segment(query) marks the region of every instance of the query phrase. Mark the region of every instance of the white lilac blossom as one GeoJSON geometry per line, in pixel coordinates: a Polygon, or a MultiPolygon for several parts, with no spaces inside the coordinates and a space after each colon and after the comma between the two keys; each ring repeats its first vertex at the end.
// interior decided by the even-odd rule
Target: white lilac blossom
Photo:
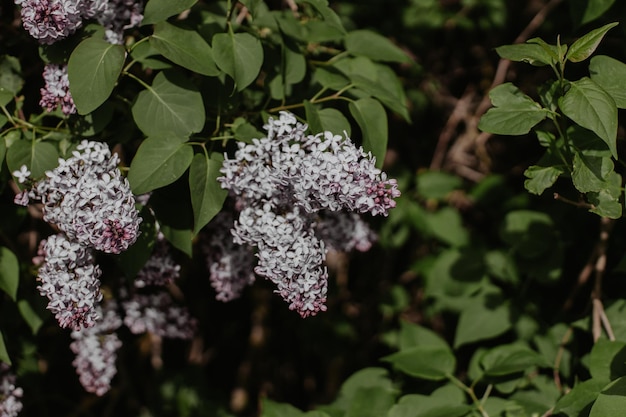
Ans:
{"type": "Polygon", "coordinates": [[[116,310],[116,305],[115,301],[109,301],[104,309],[98,308],[101,318],[93,327],[79,331],[75,330],[71,334],[73,341],[70,345],[71,350],[76,356],[72,363],[76,370],[81,384],[85,390],[100,396],[108,392],[111,386],[111,382],[117,371],[116,365],[117,351],[123,344],[115,332],[122,324],[122,320],[116,310]]]}
{"type": "Polygon", "coordinates": [[[221,171],[223,175],[218,181],[235,196],[240,215],[232,230],[235,243],[252,245],[257,248],[258,264],[254,272],[269,279],[277,285],[277,291],[301,316],[306,317],[325,310],[328,272],[325,266],[326,248],[322,238],[329,238],[333,247],[368,249],[373,236],[365,224],[352,217],[346,219],[358,228],[343,238],[349,241],[339,245],[337,235],[333,235],[323,223],[323,212],[346,211],[386,216],[396,204],[394,199],[400,195],[396,182],[375,166],[375,158],[360,147],[356,147],[348,137],[325,132],[314,135],[306,135],[307,126],[298,122],[292,113],[281,112],[278,119],[270,118],[264,127],[268,137],[253,140],[248,144],[240,142],[233,159],[226,156],[221,171]],[[322,221],[319,237],[315,235],[320,216],[322,221]]]}
{"type": "Polygon", "coordinates": [[[31,174],[30,170],[24,165],[20,167],[20,169],[13,172],[12,174],[17,180],[20,184],[25,183],[29,178],[31,174]]]}
{"type": "Polygon", "coordinates": [[[372,247],[373,243],[376,239],[376,235],[365,221],[358,214],[350,212],[332,212],[326,211],[322,219],[317,222],[316,231],[316,235],[323,240],[329,249],[341,252],[350,252],[354,250],[361,252],[366,252],[372,247]]]}
{"type": "Polygon", "coordinates": [[[15,375],[10,371],[10,367],[6,363],[0,362],[0,417],[17,417],[23,407],[21,400],[23,393],[22,388],[15,385],[16,381],[15,375]]]}
{"type": "Polygon", "coordinates": [[[92,250],[74,241],[70,241],[62,233],[48,237],[44,245],[44,262],[39,270],[38,279],[41,283],[38,287],[40,294],[47,297],[49,301],[46,308],[54,314],[61,328],[77,329],[93,327],[98,319],[97,304],[102,298],[99,279],[101,272],[99,266],[95,264],[92,250]]]}
{"type": "Polygon", "coordinates": [[[135,288],[143,288],[147,286],[164,286],[174,281],[179,277],[181,267],[175,262],[170,253],[168,244],[163,235],[159,233],[154,249],[150,257],[143,267],[137,274],[134,284],[135,288]]]}
{"type": "Polygon", "coordinates": [[[96,19],[105,29],[105,36],[108,42],[115,44],[123,44],[124,34],[125,30],[139,25],[143,18],[143,1],[131,0],[109,0],[101,4],[97,4],[98,10],[94,15],[96,19]]]}
{"type": "MultiPolygon", "coordinates": [[[[55,225],[67,235],[70,240],[104,252],[118,254],[125,250],[137,240],[141,220],[135,207],[135,201],[126,178],[122,177],[121,173],[117,167],[119,160],[117,154],[112,155],[106,143],[83,140],[67,160],[59,159],[59,166],[51,171],[47,171],[44,179],[38,182],[27,192],[28,200],[36,200],[43,202],[43,216],[44,220],[55,225]]],[[[18,195],[15,202],[24,202],[24,198],[18,195]]]]}
{"type": "Polygon", "coordinates": [[[191,339],[194,336],[197,322],[189,313],[185,307],[176,305],[170,294],[164,290],[159,292],[148,294],[134,293],[122,302],[125,315],[123,322],[133,334],[138,334],[149,332],[162,337],[169,338],[191,339]]]}
{"type": "Polygon", "coordinates": [[[33,37],[43,44],[51,44],[57,41],[65,38],[74,33],[82,25],[81,8],[81,0],[16,0],[15,3],[21,6],[21,18],[23,26],[29,33],[33,37]]]}
{"type": "Polygon", "coordinates": [[[206,260],[211,285],[216,292],[216,299],[225,302],[238,298],[246,286],[254,283],[255,277],[253,272],[254,264],[254,256],[250,246],[235,244],[230,231],[233,226],[234,219],[230,213],[222,211],[208,224],[203,233],[201,243],[201,249],[206,260]]]}
{"type": "Polygon", "coordinates": [[[67,69],[67,65],[47,64],[44,68],[43,77],[45,81],[44,88],[40,88],[41,97],[40,106],[50,113],[60,106],[62,112],[66,115],[75,114],[77,111],[69,89],[69,83],[67,69]]]}

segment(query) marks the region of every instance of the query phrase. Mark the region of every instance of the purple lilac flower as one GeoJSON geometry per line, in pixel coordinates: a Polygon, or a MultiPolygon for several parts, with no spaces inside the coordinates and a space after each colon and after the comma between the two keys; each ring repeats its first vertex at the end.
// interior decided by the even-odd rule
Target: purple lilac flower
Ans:
{"type": "Polygon", "coordinates": [[[45,81],[45,87],[40,89],[41,96],[40,105],[49,112],[54,111],[59,105],[64,115],[75,114],[77,111],[69,89],[69,83],[67,69],[67,65],[47,64],[44,68],[43,77],[45,81]]]}
{"type": "Polygon", "coordinates": [[[107,41],[114,44],[123,44],[124,30],[138,26],[141,22],[143,18],[143,1],[131,0],[107,0],[103,5],[96,1],[91,0],[99,7],[98,12],[94,13],[96,20],[105,28],[107,41]]]}
{"type": "Polygon", "coordinates": [[[100,396],[108,392],[111,386],[111,382],[117,371],[116,364],[117,350],[123,345],[115,332],[122,324],[122,320],[116,311],[116,305],[115,301],[109,301],[104,310],[98,308],[101,318],[93,327],[79,331],[75,330],[71,334],[73,341],[69,346],[76,356],[72,363],[75,368],[81,383],[85,390],[100,396]]]}
{"type": "Polygon", "coordinates": [[[40,282],[38,288],[41,295],[49,299],[47,309],[52,312],[62,328],[68,327],[77,330],[94,326],[99,317],[96,310],[97,304],[102,298],[99,278],[101,274],[101,270],[94,262],[92,251],[79,243],[69,240],[62,234],[48,236],[44,248],[44,264],[40,267],[38,278],[40,282]]]}
{"type": "MultiPolygon", "coordinates": [[[[257,246],[258,265],[255,272],[268,278],[277,285],[277,291],[289,304],[290,308],[306,317],[325,310],[328,272],[325,266],[326,248],[322,238],[328,238],[333,248],[347,248],[368,249],[373,236],[364,223],[351,216],[345,219],[358,229],[343,237],[348,241],[343,244],[338,243],[339,235],[331,233],[321,216],[320,236],[316,236],[318,217],[323,212],[337,212],[341,210],[386,216],[400,194],[395,181],[375,167],[375,157],[352,144],[349,138],[326,132],[315,135],[305,135],[307,126],[298,122],[292,114],[282,111],[278,119],[271,118],[264,127],[268,137],[253,140],[250,144],[240,142],[234,158],[226,156],[221,171],[223,176],[218,178],[223,188],[229,189],[236,198],[236,206],[241,211],[232,231],[235,243],[257,246]]],[[[336,218],[337,225],[343,224],[336,218]]]]}
{"type": "Polygon", "coordinates": [[[21,6],[21,17],[24,28],[36,39],[41,43],[46,44],[51,44],[57,41],[65,38],[74,33],[82,24],[80,1],[74,0],[16,0],[15,3],[21,6]]]}
{"type": "Polygon", "coordinates": [[[338,211],[340,212],[332,212],[326,211],[323,217],[317,224],[315,232],[317,236],[323,240],[329,249],[341,252],[350,252],[354,250],[365,252],[369,250],[376,239],[376,235],[365,221],[357,213],[338,211]]]}
{"type": "Polygon", "coordinates": [[[175,281],[180,275],[180,265],[176,264],[170,253],[168,243],[160,232],[151,256],[143,267],[138,273],[134,283],[135,288],[143,288],[147,286],[164,286],[175,281]]]}
{"type": "Polygon", "coordinates": [[[119,161],[116,154],[112,155],[107,145],[103,143],[83,140],[78,146],[72,157],[66,160],[59,159],[59,166],[53,170],[46,172],[46,178],[38,182],[28,193],[29,200],[40,200],[44,206],[44,220],[55,225],[67,235],[69,239],[89,247],[109,253],[117,254],[125,250],[137,240],[141,220],[135,207],[135,201],[127,180],[121,174],[117,166],[119,161]]]}
{"type": "Polygon", "coordinates": [[[130,330],[134,334],[140,334],[145,332],[149,332],[165,338],[171,338],[190,339],[194,336],[197,325],[197,321],[191,316],[186,308],[176,305],[170,294],[166,290],[151,294],[146,294],[134,293],[122,303],[125,314],[124,323],[130,330]]]}
{"type": "Polygon", "coordinates": [[[204,255],[210,273],[209,277],[211,285],[216,290],[216,299],[225,302],[238,298],[241,294],[246,285],[250,285],[256,280],[253,272],[254,264],[254,256],[250,246],[235,244],[230,230],[233,226],[234,220],[230,213],[222,211],[210,222],[204,230],[201,243],[201,249],[204,255]]]}
{"type": "Polygon", "coordinates": [[[0,417],[17,417],[23,407],[21,400],[23,394],[23,390],[15,385],[16,376],[10,371],[9,365],[0,362],[0,417]]]}

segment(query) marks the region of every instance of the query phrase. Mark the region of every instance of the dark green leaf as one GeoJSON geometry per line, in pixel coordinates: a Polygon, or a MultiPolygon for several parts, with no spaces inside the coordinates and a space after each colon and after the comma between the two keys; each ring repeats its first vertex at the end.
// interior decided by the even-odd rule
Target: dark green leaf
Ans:
{"type": "Polygon", "coordinates": [[[131,164],[128,179],[134,194],[140,195],[172,183],[178,179],[187,169],[191,163],[193,158],[193,149],[186,143],[188,138],[184,137],[169,136],[167,137],[155,137],[144,140],[137,152],[131,164]]]}
{"type": "Polygon", "coordinates": [[[272,401],[264,397],[261,401],[261,417],[301,417],[304,413],[300,410],[287,403],[280,403],[272,401]]]}
{"type": "Polygon", "coordinates": [[[555,415],[561,413],[566,415],[569,417],[584,417],[589,416],[589,411],[591,406],[598,396],[603,387],[607,384],[607,381],[603,380],[590,379],[581,383],[579,383],[568,393],[560,399],[557,402],[553,410],[555,415]]]}
{"type": "Polygon", "coordinates": [[[468,230],[464,227],[461,216],[457,209],[450,207],[444,207],[436,212],[430,214],[427,219],[430,230],[433,236],[442,242],[454,246],[458,247],[467,245],[469,241],[469,235],[468,230]]]}
{"type": "MultiPolygon", "coordinates": [[[[0,57],[0,93],[5,94],[11,98],[17,95],[21,90],[24,83],[22,76],[22,72],[20,63],[18,59],[12,56],[4,55],[0,57]]],[[[1,104],[6,104],[6,102],[1,104]]]]}
{"type": "Polygon", "coordinates": [[[522,256],[526,258],[534,258],[542,255],[554,249],[555,235],[552,219],[545,213],[536,211],[524,210],[510,211],[506,216],[500,230],[500,237],[513,248],[522,256]]]}
{"type": "Polygon", "coordinates": [[[249,142],[255,138],[261,138],[265,135],[256,129],[257,128],[241,116],[234,121],[232,126],[233,134],[236,140],[240,141],[249,142]]]}
{"type": "Polygon", "coordinates": [[[9,364],[7,365],[11,365],[12,363],[7,351],[4,339],[1,330],[0,332],[0,362],[3,362],[9,364]]]}
{"type": "Polygon", "coordinates": [[[606,180],[610,173],[613,172],[614,166],[613,162],[610,157],[602,157],[587,155],[577,151],[574,156],[572,176],[573,183],[577,190],[583,193],[590,192],[596,192],[601,190],[607,188],[606,180]]]}
{"type": "Polygon", "coordinates": [[[608,56],[600,55],[592,57],[589,67],[589,72],[592,80],[606,91],[614,100],[618,108],[626,108],[626,90],[620,86],[626,85],[626,64],[608,56]]]}
{"type": "Polygon", "coordinates": [[[93,136],[99,133],[111,122],[113,115],[113,105],[109,102],[105,102],[105,103],[87,115],[81,116],[76,116],[69,120],[73,122],[72,129],[73,133],[86,137],[93,136]]]}
{"type": "Polygon", "coordinates": [[[126,54],[123,45],[115,45],[94,37],[86,39],[76,47],[69,58],[68,67],[68,76],[71,94],[79,114],[88,114],[97,108],[109,98],[123,67],[126,54]]]}
{"type": "Polygon", "coordinates": [[[460,177],[445,172],[437,171],[423,171],[418,173],[417,178],[417,191],[423,198],[441,200],[446,198],[451,192],[460,188],[462,184],[462,181],[460,177]]]}
{"type": "Polygon", "coordinates": [[[408,55],[402,50],[394,44],[387,38],[369,30],[355,30],[347,34],[345,38],[345,46],[347,51],[352,54],[358,56],[365,56],[376,61],[401,62],[406,62],[410,61],[408,55]]]}
{"type": "Polygon", "coordinates": [[[387,413],[394,403],[394,397],[392,392],[386,388],[378,387],[360,387],[355,393],[351,403],[346,412],[345,417],[378,417],[386,415],[387,413]]]}
{"type": "Polygon", "coordinates": [[[504,45],[496,48],[496,51],[501,58],[507,59],[518,62],[525,62],[537,66],[550,65],[553,61],[554,58],[539,45],[531,43],[522,43],[524,44],[504,45]]]}
{"type": "Polygon", "coordinates": [[[218,182],[217,177],[221,176],[220,169],[222,167],[223,157],[221,153],[213,152],[208,160],[204,153],[195,155],[190,166],[189,181],[192,207],[194,214],[194,234],[196,234],[220,211],[228,194],[228,190],[222,188],[218,182]]]}
{"type": "Polygon", "coordinates": [[[315,68],[314,75],[314,80],[320,83],[324,87],[333,90],[337,91],[347,86],[351,81],[339,71],[332,67],[319,67],[315,68]]]}
{"type": "Polygon", "coordinates": [[[307,124],[309,129],[309,133],[314,135],[323,132],[323,129],[317,108],[309,100],[304,100],[304,105],[307,124]]]}
{"type": "Polygon", "coordinates": [[[175,26],[166,22],[160,22],[155,25],[153,34],[150,38],[150,45],[168,59],[177,64],[183,67],[203,75],[213,76],[217,76],[220,72],[216,66],[213,56],[213,51],[207,42],[196,31],[175,26]]]}
{"type": "Polygon", "coordinates": [[[591,409],[588,417],[622,417],[626,408],[626,376],[617,379],[602,389],[591,409]]]}
{"type": "Polygon", "coordinates": [[[581,26],[599,18],[615,3],[615,0],[570,0],[570,8],[575,24],[581,26]]]}
{"type": "Polygon", "coordinates": [[[512,326],[509,304],[496,300],[492,301],[487,298],[482,300],[478,299],[462,311],[459,320],[456,331],[454,342],[454,347],[457,348],[465,344],[491,339],[500,335],[509,330],[512,326]]]}
{"type": "Polygon", "coordinates": [[[19,140],[11,145],[7,151],[7,165],[11,173],[12,171],[19,170],[22,165],[26,165],[31,172],[31,177],[37,179],[41,178],[46,171],[54,169],[58,164],[58,159],[59,155],[55,146],[48,142],[40,141],[19,140]]]}
{"type": "Polygon", "coordinates": [[[322,127],[322,131],[329,131],[334,133],[334,134],[343,136],[345,133],[349,138],[351,135],[351,126],[349,122],[345,117],[341,111],[331,108],[319,109],[318,113],[319,119],[322,127]]]}
{"type": "Polygon", "coordinates": [[[494,348],[487,352],[482,358],[481,362],[486,376],[495,377],[499,377],[525,371],[534,367],[551,367],[552,365],[545,360],[540,354],[522,345],[512,344],[507,345],[501,345],[494,348]]]}
{"type": "Polygon", "coordinates": [[[548,114],[547,110],[542,108],[540,104],[521,92],[517,87],[510,83],[506,83],[492,89],[489,95],[494,107],[488,110],[481,118],[478,126],[481,130],[495,134],[506,135],[521,135],[526,134],[537,124],[546,118],[548,114]]]}
{"type": "Polygon", "coordinates": [[[534,194],[540,195],[547,189],[554,185],[559,176],[565,173],[563,166],[542,166],[534,165],[525,170],[524,174],[527,179],[524,183],[525,188],[530,192],[534,194]]]}
{"type": "Polygon", "coordinates": [[[220,69],[230,76],[235,82],[237,90],[241,91],[249,85],[257,78],[263,62],[263,49],[259,39],[247,33],[219,33],[214,36],[212,41],[214,58],[216,63],[220,69]]]}
{"type": "Polygon", "coordinates": [[[418,378],[429,380],[443,380],[454,373],[456,366],[456,359],[448,347],[425,346],[417,346],[393,354],[385,357],[382,360],[389,362],[398,370],[408,375],[418,378]]]}
{"type": "Polygon", "coordinates": [[[163,21],[172,16],[178,14],[194,5],[198,0],[149,0],[145,7],[142,20],[141,25],[147,25],[163,21]]]}
{"type": "Polygon", "coordinates": [[[188,257],[192,257],[193,247],[193,211],[190,203],[191,198],[187,179],[183,177],[174,183],[154,191],[150,199],[150,204],[155,214],[156,219],[165,238],[176,248],[185,253],[188,257]]]}
{"type": "Polygon", "coordinates": [[[386,417],[458,417],[465,416],[471,410],[470,406],[459,403],[456,403],[447,397],[437,395],[435,390],[430,396],[415,394],[406,395],[400,398],[397,404],[392,407],[386,417]]]}
{"type": "Polygon", "coordinates": [[[386,152],[388,136],[387,116],[383,107],[377,100],[370,98],[362,98],[349,104],[350,111],[360,127],[363,138],[363,147],[366,152],[371,152],[376,159],[376,166],[381,167],[384,161],[384,157],[386,152]]]}
{"type": "Polygon", "coordinates": [[[401,321],[400,324],[399,347],[401,352],[417,346],[421,346],[443,348],[449,349],[448,343],[440,336],[433,331],[424,327],[411,323],[405,321],[401,321]]]}
{"type": "Polygon", "coordinates": [[[18,301],[17,305],[21,315],[25,322],[27,323],[31,330],[33,335],[37,333],[43,323],[43,320],[25,299],[23,299],[18,301]]]}
{"type": "Polygon", "coordinates": [[[619,201],[622,191],[622,180],[620,175],[615,172],[611,172],[608,177],[605,183],[606,187],[600,191],[596,192],[590,192],[586,194],[587,200],[594,206],[589,210],[599,215],[615,219],[620,218],[622,213],[622,205],[619,201]]]}
{"type": "Polygon", "coordinates": [[[514,259],[508,251],[499,250],[495,249],[490,251],[485,254],[485,264],[489,274],[505,283],[516,284],[519,282],[519,274],[514,259]]]}
{"type": "Polygon", "coordinates": [[[579,62],[584,60],[591,56],[596,49],[603,38],[610,29],[618,25],[619,24],[615,22],[604,25],[600,28],[591,31],[575,41],[570,47],[565,58],[572,62],[579,62]]]}
{"type": "Polygon", "coordinates": [[[618,341],[612,341],[601,339],[594,344],[590,354],[589,365],[590,373],[593,379],[608,381],[613,380],[621,376],[626,375],[626,343],[618,341]]]}
{"type": "Polygon", "coordinates": [[[615,102],[607,92],[589,78],[585,77],[577,81],[570,83],[570,88],[559,102],[559,106],[565,115],[581,126],[594,132],[606,143],[611,151],[613,156],[617,159],[617,150],[616,146],[617,134],[617,110],[615,102]]]}
{"type": "Polygon", "coordinates": [[[10,296],[13,301],[16,301],[18,285],[19,285],[19,263],[14,253],[9,249],[5,247],[0,247],[0,289],[10,296]]]}
{"type": "Polygon", "coordinates": [[[163,135],[166,131],[178,136],[185,136],[203,130],[205,119],[205,110],[201,95],[195,85],[179,73],[168,71],[158,73],[154,79],[152,86],[138,94],[137,98],[132,107],[133,118],[142,132],[148,136],[163,135]]]}

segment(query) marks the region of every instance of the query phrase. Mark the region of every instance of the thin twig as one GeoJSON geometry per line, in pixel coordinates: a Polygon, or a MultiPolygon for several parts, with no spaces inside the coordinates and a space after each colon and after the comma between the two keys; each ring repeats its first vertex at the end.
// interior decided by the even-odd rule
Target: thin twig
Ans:
{"type": "Polygon", "coordinates": [[[598,244],[598,256],[595,265],[595,282],[594,289],[591,296],[593,305],[592,320],[592,332],[595,343],[600,337],[602,332],[602,328],[604,328],[610,340],[614,340],[615,338],[609,321],[605,314],[603,304],[601,300],[602,292],[602,281],[606,266],[606,251],[610,234],[614,224],[614,220],[602,216],[601,221],[601,229],[598,244]]]}

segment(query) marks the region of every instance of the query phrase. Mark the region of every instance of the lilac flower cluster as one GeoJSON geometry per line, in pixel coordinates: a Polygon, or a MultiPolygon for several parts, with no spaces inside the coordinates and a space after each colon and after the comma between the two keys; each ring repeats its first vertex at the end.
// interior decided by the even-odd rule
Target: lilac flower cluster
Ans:
{"type": "Polygon", "coordinates": [[[241,210],[232,230],[235,243],[252,245],[257,248],[258,264],[254,271],[277,284],[277,291],[289,304],[289,308],[306,317],[325,310],[328,274],[325,266],[326,246],[323,239],[328,238],[334,247],[364,250],[370,247],[373,235],[362,221],[358,222],[355,217],[324,216],[323,213],[344,210],[352,212],[386,216],[400,194],[395,180],[387,178],[385,174],[375,167],[375,158],[354,145],[349,138],[326,132],[315,135],[305,135],[307,126],[298,122],[293,114],[282,111],[278,119],[270,118],[265,127],[267,137],[253,140],[251,144],[241,143],[233,159],[226,157],[221,171],[223,175],[217,180],[237,198],[237,205],[241,210]],[[339,235],[329,231],[333,225],[343,225],[350,242],[341,244],[339,235]],[[325,227],[323,218],[328,219],[325,227]]]}
{"type": "Polygon", "coordinates": [[[207,262],[210,282],[216,293],[216,299],[225,302],[238,298],[245,287],[252,284],[256,278],[253,272],[254,264],[254,256],[250,246],[235,244],[229,231],[233,226],[234,219],[229,212],[221,211],[204,229],[201,242],[201,249],[207,262]]]}
{"type": "Polygon", "coordinates": [[[21,400],[23,394],[23,390],[15,385],[16,379],[14,374],[10,370],[9,365],[0,362],[0,417],[17,417],[23,407],[21,400]]]}
{"type": "Polygon", "coordinates": [[[40,88],[41,97],[40,106],[50,113],[60,106],[62,111],[65,115],[75,114],[77,111],[69,89],[69,83],[67,69],[67,65],[46,64],[43,74],[45,84],[44,88],[40,88]]]}
{"type": "MultiPolygon", "coordinates": [[[[64,233],[49,237],[42,248],[43,264],[39,269],[40,293],[48,297],[49,301],[47,308],[53,312],[61,327],[69,327],[75,330],[94,326],[98,317],[96,307],[102,296],[99,290],[101,270],[94,262],[93,249],[116,254],[125,250],[137,240],[140,221],[130,186],[117,167],[118,157],[112,154],[105,143],[85,141],[81,142],[68,160],[59,159],[59,167],[46,173],[44,178],[16,196],[16,203],[26,205],[32,200],[43,203],[43,220],[54,224],[64,233]]],[[[12,173],[20,183],[28,182],[30,173],[26,167],[12,173]]]]}
{"type": "Polygon", "coordinates": [[[113,301],[109,301],[104,309],[98,307],[98,312],[101,318],[93,327],[81,330],[74,330],[71,334],[73,341],[70,345],[70,349],[76,356],[72,363],[75,368],[82,386],[89,392],[101,396],[108,392],[111,386],[111,382],[117,371],[116,364],[117,350],[123,345],[115,331],[122,325],[122,321],[116,310],[117,304],[113,301]]]}
{"type": "Polygon", "coordinates": [[[133,293],[131,297],[123,301],[122,304],[125,314],[124,323],[134,335],[149,332],[162,337],[169,338],[190,339],[194,336],[197,325],[197,321],[191,316],[185,307],[176,305],[171,295],[167,291],[163,290],[158,292],[149,294],[137,293],[133,293]]]}
{"type": "Polygon", "coordinates": [[[36,39],[42,44],[51,44],[68,37],[81,27],[85,19],[95,18],[106,30],[106,37],[109,42],[119,44],[123,43],[123,33],[125,29],[131,28],[139,25],[143,17],[143,1],[129,0],[14,0],[17,5],[21,6],[21,17],[24,28],[36,39]]]}
{"type": "Polygon", "coordinates": [[[49,300],[47,308],[52,312],[62,328],[68,327],[77,330],[94,326],[99,317],[96,311],[97,305],[102,298],[99,279],[101,275],[101,269],[95,263],[92,250],[76,242],[69,241],[62,233],[48,237],[44,245],[44,263],[39,270],[38,279],[41,283],[38,288],[42,296],[46,296],[49,300]]]}
{"type": "Polygon", "coordinates": [[[135,207],[135,200],[128,183],[117,167],[119,160],[117,154],[112,155],[106,143],[83,140],[78,146],[72,157],[66,160],[59,159],[59,166],[53,170],[46,172],[46,178],[36,183],[31,189],[16,197],[16,201],[21,203],[32,200],[43,202],[43,216],[44,220],[55,225],[67,235],[69,239],[85,246],[109,253],[119,254],[135,242],[138,235],[141,220],[135,207]]]}
{"type": "Polygon", "coordinates": [[[169,251],[169,247],[163,235],[159,233],[153,252],[151,256],[143,267],[138,273],[133,285],[137,288],[143,288],[149,286],[164,286],[173,282],[180,276],[180,271],[181,267],[173,259],[169,251]]]}

